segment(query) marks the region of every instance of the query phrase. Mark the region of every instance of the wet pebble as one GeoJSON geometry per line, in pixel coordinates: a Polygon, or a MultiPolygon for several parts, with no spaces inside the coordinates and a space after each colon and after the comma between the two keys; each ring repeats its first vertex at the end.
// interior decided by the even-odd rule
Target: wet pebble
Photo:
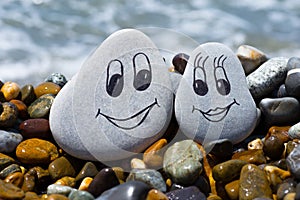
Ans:
{"type": "Polygon", "coordinates": [[[11,127],[16,123],[18,115],[18,110],[16,106],[12,103],[8,102],[3,102],[2,105],[3,111],[0,116],[0,127],[5,128],[11,127]]]}
{"type": "Polygon", "coordinates": [[[151,189],[148,193],[146,200],[169,200],[169,199],[165,194],[160,191],[155,189],[151,189]]]}
{"type": "Polygon", "coordinates": [[[99,196],[105,191],[116,186],[120,184],[114,172],[111,168],[104,168],[95,176],[93,180],[90,184],[87,191],[91,193],[95,198],[99,196]]]}
{"type": "Polygon", "coordinates": [[[293,139],[300,139],[300,122],[290,127],[290,129],[288,131],[288,136],[293,139]]]}
{"type": "Polygon", "coordinates": [[[300,179],[300,145],[298,145],[298,146],[294,148],[292,152],[290,153],[286,159],[287,165],[290,171],[293,175],[295,178],[300,179]]]}
{"type": "Polygon", "coordinates": [[[265,155],[272,159],[272,160],[276,160],[280,159],[285,149],[285,146],[283,141],[279,139],[276,135],[272,135],[269,137],[265,138],[264,143],[263,150],[265,155]]]}
{"type": "Polygon", "coordinates": [[[158,168],[162,167],[163,161],[163,152],[160,150],[167,144],[167,140],[165,139],[161,139],[159,140],[146,149],[143,155],[143,160],[148,167],[151,168],[158,168]]]}
{"type": "Polygon", "coordinates": [[[277,191],[277,196],[278,200],[283,200],[285,196],[289,193],[293,193],[296,192],[296,182],[295,182],[291,180],[289,180],[289,181],[281,183],[278,188],[277,191]]]}
{"type": "Polygon", "coordinates": [[[146,199],[147,195],[151,188],[146,184],[142,182],[138,181],[130,181],[112,188],[104,192],[103,192],[101,196],[96,199],[99,200],[110,200],[114,199],[131,200],[141,200],[146,199]]]}
{"type": "Polygon", "coordinates": [[[171,191],[167,193],[166,192],[166,196],[170,199],[168,200],[206,200],[206,196],[196,187],[194,186],[190,186],[185,188],[171,191]]]}
{"type": "Polygon", "coordinates": [[[34,88],[34,91],[37,97],[38,98],[43,95],[48,94],[57,95],[61,88],[60,86],[54,83],[50,82],[45,82],[38,85],[38,86],[34,88]]]}
{"type": "Polygon", "coordinates": [[[238,200],[239,198],[239,180],[234,180],[236,181],[233,181],[225,185],[225,190],[228,196],[231,200],[238,200]]]}
{"type": "Polygon", "coordinates": [[[29,171],[24,174],[24,179],[22,187],[21,187],[24,192],[31,191],[33,191],[35,188],[36,183],[37,179],[37,173],[35,169],[33,168],[32,167],[29,171]]]}
{"type": "Polygon", "coordinates": [[[0,171],[0,178],[3,179],[10,175],[11,174],[15,173],[16,172],[21,172],[21,169],[19,165],[17,164],[12,164],[8,166],[7,167],[0,171]]]}
{"type": "Polygon", "coordinates": [[[137,168],[138,169],[146,169],[146,166],[143,160],[137,158],[133,158],[131,161],[131,168],[133,169],[137,168]]]}
{"type": "Polygon", "coordinates": [[[288,136],[288,131],[290,128],[290,126],[274,126],[270,127],[267,134],[265,138],[267,138],[271,136],[271,135],[275,135],[278,139],[285,143],[286,141],[287,143],[290,139],[289,134],[288,136]]]}
{"type": "Polygon", "coordinates": [[[247,164],[242,168],[240,177],[239,198],[239,199],[246,200],[248,199],[251,200],[255,198],[261,197],[272,198],[272,191],[269,185],[269,183],[264,171],[255,165],[251,164],[247,164]]]}
{"type": "Polygon", "coordinates": [[[161,174],[157,171],[153,169],[133,169],[127,178],[126,182],[131,181],[141,181],[147,184],[152,188],[157,189],[163,192],[166,192],[166,184],[161,174]]]}
{"type": "Polygon", "coordinates": [[[67,82],[67,80],[65,76],[63,74],[59,73],[54,73],[50,75],[45,79],[45,82],[50,82],[54,83],[58,85],[62,88],[67,82]]]}
{"type": "Polygon", "coordinates": [[[34,92],[34,87],[32,85],[28,84],[28,85],[23,86],[21,90],[21,96],[22,96],[21,98],[22,102],[23,102],[28,106],[36,100],[36,96],[34,92]]]}
{"type": "Polygon", "coordinates": [[[16,106],[16,107],[18,111],[18,116],[22,119],[28,119],[29,117],[29,115],[27,111],[27,107],[23,102],[19,100],[14,99],[9,102],[13,104],[16,106]]]}
{"type": "Polygon", "coordinates": [[[247,162],[242,160],[238,160],[232,159],[234,160],[229,160],[219,164],[213,167],[212,172],[213,177],[215,181],[229,182],[239,177],[242,167],[247,164],[247,162]]]}
{"type": "Polygon", "coordinates": [[[0,180],[0,199],[8,200],[12,199],[13,200],[21,200],[25,195],[25,194],[21,189],[10,183],[6,183],[2,180],[0,180]]]}
{"type": "Polygon", "coordinates": [[[260,164],[265,164],[267,162],[263,152],[263,150],[259,149],[255,149],[253,150],[249,150],[235,153],[232,157],[232,159],[237,159],[246,161],[246,162],[259,165],[260,164]]]}
{"type": "Polygon", "coordinates": [[[82,190],[87,191],[90,184],[93,180],[93,178],[89,177],[85,177],[80,184],[78,188],[78,190],[82,190]]]}
{"type": "Polygon", "coordinates": [[[27,192],[26,191],[25,196],[23,200],[41,200],[41,198],[34,192],[27,192]]]}
{"type": "Polygon", "coordinates": [[[65,176],[75,177],[76,173],[76,172],[73,166],[70,162],[66,157],[63,156],[56,159],[49,164],[48,169],[50,175],[53,180],[57,180],[65,176]]]}
{"type": "Polygon", "coordinates": [[[3,86],[1,87],[1,91],[2,91],[4,96],[7,101],[11,101],[9,100],[15,99],[19,96],[20,90],[21,90],[19,85],[17,83],[9,81],[10,82],[5,82],[3,86]]]}
{"type": "Polygon", "coordinates": [[[185,140],[183,141],[177,142],[168,148],[164,155],[163,166],[164,171],[171,177],[172,181],[177,182],[175,183],[189,184],[195,181],[199,176],[203,169],[201,162],[203,158],[203,156],[196,143],[191,140],[185,140]]]}
{"type": "Polygon", "coordinates": [[[23,141],[19,144],[16,149],[16,155],[19,160],[24,163],[29,164],[47,164],[54,160],[58,157],[58,151],[56,146],[55,145],[48,141],[35,138],[34,138],[23,141]]]}
{"type": "Polygon", "coordinates": [[[262,113],[262,115],[265,119],[265,122],[269,125],[290,125],[300,120],[300,106],[298,100],[292,97],[285,97],[281,98],[268,98],[262,99],[260,103],[259,102],[259,107],[262,113]]]}
{"type": "Polygon", "coordinates": [[[18,133],[11,132],[2,130],[0,130],[0,152],[5,153],[11,153],[15,150],[18,145],[23,139],[22,135],[18,133]]]}
{"type": "Polygon", "coordinates": [[[19,129],[21,133],[24,138],[34,138],[47,139],[51,138],[51,132],[49,124],[49,121],[46,119],[40,118],[36,118],[38,119],[29,119],[24,121],[19,125],[19,129]]]}
{"type": "Polygon", "coordinates": [[[96,176],[99,171],[98,172],[96,165],[91,162],[87,162],[80,171],[77,175],[75,179],[77,181],[84,179],[86,177],[92,177],[96,176]]]}
{"type": "Polygon", "coordinates": [[[244,69],[246,75],[251,73],[252,72],[263,63],[266,61],[267,61],[267,56],[261,51],[254,47],[247,45],[241,45],[238,49],[237,51],[237,55],[244,69]]]}
{"type": "Polygon", "coordinates": [[[28,108],[28,112],[31,118],[47,118],[49,115],[50,110],[54,100],[54,95],[50,94],[47,94],[43,95],[34,101],[28,108]]]}
{"type": "Polygon", "coordinates": [[[277,98],[286,97],[288,96],[285,85],[283,83],[282,86],[281,84],[279,88],[278,88],[276,96],[277,98]]]}
{"type": "Polygon", "coordinates": [[[50,196],[49,194],[47,200],[69,200],[66,196],[59,194],[51,194],[50,196]]]}
{"type": "Polygon", "coordinates": [[[59,194],[67,196],[74,190],[72,187],[66,186],[56,184],[52,184],[48,186],[47,189],[47,193],[48,195],[53,194],[59,194]]]}
{"type": "Polygon", "coordinates": [[[248,146],[248,150],[257,149],[263,149],[263,143],[261,139],[259,138],[256,139],[248,143],[247,148],[248,146]]]}
{"type": "Polygon", "coordinates": [[[291,176],[291,173],[288,171],[283,170],[275,166],[265,166],[264,169],[265,172],[271,185],[275,187],[277,187],[278,184],[282,183],[282,181],[291,176]]]}
{"type": "Polygon", "coordinates": [[[69,195],[69,197],[68,195],[69,200],[94,200],[94,199],[93,195],[86,191],[73,190],[69,195]]]}
{"type": "Polygon", "coordinates": [[[15,160],[11,157],[2,153],[0,153],[0,171],[3,170],[3,169],[11,164],[15,163],[15,160]]]}
{"type": "Polygon", "coordinates": [[[286,91],[288,95],[293,97],[298,98],[300,97],[300,68],[294,68],[296,69],[292,69],[287,72],[287,76],[285,80],[285,85],[286,91]]]}
{"type": "Polygon", "coordinates": [[[7,177],[3,180],[8,183],[12,183],[14,185],[18,187],[21,187],[23,183],[24,177],[24,175],[20,172],[15,172],[13,173],[12,173],[7,176],[5,176],[7,177]]]}
{"type": "Polygon", "coordinates": [[[183,53],[178,53],[177,56],[176,54],[172,60],[172,63],[175,68],[175,70],[181,74],[183,74],[185,70],[189,57],[187,54],[183,53]]]}
{"type": "Polygon", "coordinates": [[[75,178],[67,176],[65,176],[57,180],[54,184],[57,184],[66,186],[75,187],[76,183],[75,178]]]}

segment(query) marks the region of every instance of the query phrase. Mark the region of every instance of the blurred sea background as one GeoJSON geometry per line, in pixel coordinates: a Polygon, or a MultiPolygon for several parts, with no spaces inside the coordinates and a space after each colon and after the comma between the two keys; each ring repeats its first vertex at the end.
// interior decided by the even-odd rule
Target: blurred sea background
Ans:
{"type": "Polygon", "coordinates": [[[252,45],[266,53],[269,57],[280,56],[290,57],[295,56],[300,56],[300,1],[296,0],[206,0],[112,0],[1,0],[0,8],[0,81],[14,81],[22,85],[29,83],[34,85],[41,82],[50,74],[54,72],[59,72],[63,74],[69,79],[76,73],[87,58],[101,43],[105,38],[115,31],[124,28],[136,28],[140,29],[150,36],[156,44],[164,52],[168,52],[165,59],[170,62],[173,55],[179,52],[189,53],[199,44],[211,41],[220,42],[226,44],[234,51],[242,44],[252,45]]]}

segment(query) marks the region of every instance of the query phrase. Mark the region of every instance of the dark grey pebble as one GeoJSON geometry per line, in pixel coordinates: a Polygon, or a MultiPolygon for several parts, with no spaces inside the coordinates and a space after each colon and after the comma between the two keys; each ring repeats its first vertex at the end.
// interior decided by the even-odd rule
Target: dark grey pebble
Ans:
{"type": "Polygon", "coordinates": [[[67,82],[67,80],[65,76],[63,74],[59,73],[54,73],[50,75],[45,79],[45,82],[50,82],[54,83],[58,85],[62,88],[67,82]]]}
{"type": "Polygon", "coordinates": [[[201,192],[200,191],[196,186],[190,186],[185,188],[171,191],[167,193],[166,192],[166,196],[170,199],[168,200],[206,200],[206,196],[201,192]]]}
{"type": "Polygon", "coordinates": [[[300,145],[296,146],[293,150],[288,156],[286,159],[287,165],[289,170],[295,178],[300,179],[300,145]]]}
{"type": "Polygon", "coordinates": [[[292,69],[299,68],[300,68],[300,58],[298,57],[291,57],[288,61],[287,65],[287,69],[288,71],[292,69]]]}

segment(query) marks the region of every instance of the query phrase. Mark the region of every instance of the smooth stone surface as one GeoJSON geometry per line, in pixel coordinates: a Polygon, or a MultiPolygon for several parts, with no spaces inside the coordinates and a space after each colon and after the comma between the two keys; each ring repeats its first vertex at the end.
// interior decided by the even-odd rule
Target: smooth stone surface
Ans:
{"type": "Polygon", "coordinates": [[[69,194],[69,197],[68,195],[69,200],[94,200],[94,199],[93,195],[86,191],[82,191],[74,190],[69,194]]]}
{"type": "Polygon", "coordinates": [[[257,69],[246,77],[249,89],[251,93],[254,98],[260,98],[265,96],[270,93],[277,88],[284,82],[287,72],[287,65],[288,59],[284,57],[276,57],[270,59],[264,63],[257,69]]]}
{"type": "Polygon", "coordinates": [[[172,60],[172,63],[176,71],[180,73],[181,74],[183,74],[185,70],[189,57],[187,54],[183,53],[179,53],[175,55],[172,60]]]}
{"type": "Polygon", "coordinates": [[[111,168],[104,168],[95,176],[93,180],[90,184],[87,191],[90,193],[96,198],[101,195],[104,191],[108,190],[120,184],[114,172],[111,168]]]}
{"type": "MultiPolygon", "coordinates": [[[[0,171],[11,164],[15,163],[15,160],[11,157],[2,153],[0,153],[0,171]]],[[[0,134],[1,136],[1,132],[0,134]]]]}
{"type": "Polygon", "coordinates": [[[166,192],[166,184],[161,174],[157,171],[153,169],[132,169],[126,180],[126,182],[131,181],[141,181],[147,184],[152,188],[157,189],[163,192],[166,192]]]}
{"type": "Polygon", "coordinates": [[[34,91],[38,99],[41,96],[46,94],[50,94],[57,95],[58,93],[61,89],[62,88],[58,85],[54,83],[50,82],[46,82],[42,83],[35,87],[34,91]]]}
{"type": "Polygon", "coordinates": [[[54,100],[54,95],[50,94],[47,94],[43,95],[34,101],[28,108],[28,112],[31,118],[47,118],[49,115],[50,110],[54,100]]]}
{"type": "Polygon", "coordinates": [[[151,188],[146,184],[142,182],[138,181],[130,181],[112,188],[106,191],[99,197],[95,200],[113,200],[117,199],[128,200],[141,200],[146,199],[147,195],[151,188]]]}
{"type": "Polygon", "coordinates": [[[47,119],[39,118],[35,119],[29,119],[24,121],[19,125],[19,129],[21,133],[24,138],[34,138],[47,139],[51,138],[51,132],[49,124],[49,122],[47,119]]]}
{"type": "Polygon", "coordinates": [[[48,186],[47,189],[47,193],[48,195],[53,194],[61,194],[67,196],[74,190],[72,187],[59,185],[57,184],[52,184],[48,186]]]}
{"type": "Polygon", "coordinates": [[[2,91],[4,96],[7,101],[9,101],[18,97],[19,94],[21,89],[20,90],[20,86],[17,83],[9,81],[10,82],[5,82],[3,86],[1,87],[1,91],[2,91]]]}
{"type": "Polygon", "coordinates": [[[90,184],[93,180],[93,178],[89,177],[87,177],[83,179],[78,188],[78,190],[80,190],[87,191],[90,184]]]}
{"type": "Polygon", "coordinates": [[[89,58],[84,64],[78,74],[67,83],[59,93],[56,98],[50,114],[50,125],[54,138],[63,150],[75,157],[89,160],[110,161],[118,160],[132,156],[136,152],[142,152],[151,144],[161,138],[169,124],[172,115],[173,103],[173,94],[168,69],[159,51],[152,41],[144,34],[138,30],[130,29],[125,29],[116,32],[109,36],[89,58]]]}
{"type": "Polygon", "coordinates": [[[266,136],[265,135],[265,139],[273,135],[275,136],[283,142],[285,143],[289,141],[290,141],[291,138],[290,138],[288,134],[288,130],[290,129],[290,126],[273,126],[271,127],[270,127],[266,136]]]}
{"type": "Polygon", "coordinates": [[[65,186],[69,186],[74,188],[76,185],[76,183],[75,178],[69,176],[65,176],[57,180],[54,184],[64,185],[65,186]]]}
{"type": "Polygon", "coordinates": [[[232,159],[237,159],[245,161],[249,163],[256,164],[256,165],[265,164],[267,161],[265,157],[262,149],[255,149],[253,150],[249,150],[241,152],[235,153],[232,157],[232,159]]]}
{"type": "Polygon", "coordinates": [[[21,172],[15,172],[13,173],[12,173],[7,176],[6,177],[4,180],[4,182],[11,183],[16,186],[20,188],[22,185],[23,184],[24,176],[21,172]]]}
{"type": "Polygon", "coordinates": [[[21,189],[10,183],[6,183],[2,180],[0,180],[0,199],[8,200],[12,199],[13,200],[21,200],[25,195],[25,194],[21,189]]]}
{"type": "Polygon", "coordinates": [[[264,171],[255,165],[251,164],[247,164],[242,168],[240,177],[239,198],[241,200],[247,200],[247,199],[251,200],[255,198],[261,197],[268,198],[272,198],[272,191],[269,185],[269,183],[264,171]]]}
{"type": "Polygon", "coordinates": [[[54,83],[58,85],[62,88],[67,82],[67,80],[65,76],[63,74],[59,73],[54,73],[50,75],[45,79],[45,82],[50,82],[54,83]]]}
{"type": "Polygon", "coordinates": [[[23,141],[19,144],[16,149],[16,155],[19,160],[24,163],[29,164],[47,164],[54,160],[58,157],[58,151],[56,146],[55,145],[48,141],[35,138],[34,138],[23,141]]]}
{"type": "Polygon", "coordinates": [[[263,148],[264,154],[273,160],[277,160],[280,159],[285,149],[285,146],[283,141],[279,139],[276,135],[272,135],[269,137],[265,138],[264,142],[263,142],[264,144],[263,148]]]}
{"type": "Polygon", "coordinates": [[[19,165],[17,164],[12,164],[8,166],[7,167],[0,171],[0,178],[3,179],[4,179],[11,174],[15,173],[16,172],[21,172],[21,169],[19,165]]]}
{"type": "Polygon", "coordinates": [[[287,69],[288,71],[293,69],[300,68],[300,58],[298,57],[291,57],[288,61],[287,65],[287,69]]]}
{"type": "Polygon", "coordinates": [[[175,183],[188,184],[193,183],[199,176],[203,169],[201,162],[203,158],[202,152],[199,149],[196,143],[191,140],[182,140],[184,141],[177,142],[168,148],[164,155],[163,166],[164,171],[168,174],[175,183]]]}
{"type": "Polygon", "coordinates": [[[93,177],[97,175],[99,171],[98,171],[96,166],[91,162],[87,162],[80,171],[77,175],[75,179],[77,180],[75,181],[78,181],[84,179],[86,177],[93,177]]]}
{"type": "Polygon", "coordinates": [[[197,187],[193,186],[190,186],[185,188],[171,191],[167,193],[166,192],[166,196],[170,199],[168,200],[206,200],[206,196],[201,192],[200,191],[197,187]]]}
{"type": "Polygon", "coordinates": [[[205,143],[220,139],[228,139],[234,144],[240,142],[251,134],[256,125],[257,117],[256,105],[250,93],[247,85],[243,67],[235,54],[229,48],[222,44],[218,43],[207,43],[199,46],[192,52],[175,97],[175,113],[180,129],[188,137],[200,143],[205,147],[205,143]]]}
{"type": "Polygon", "coordinates": [[[285,85],[284,84],[280,85],[280,87],[278,88],[277,95],[275,95],[279,98],[283,97],[287,97],[288,96],[285,85]]]}
{"type": "Polygon", "coordinates": [[[2,102],[3,111],[0,116],[0,127],[5,128],[11,127],[16,123],[18,115],[18,110],[16,106],[13,103],[5,102],[3,104],[2,102]]]}
{"type": "Polygon", "coordinates": [[[228,160],[213,167],[212,171],[212,175],[214,179],[214,180],[219,181],[226,182],[224,183],[229,182],[239,177],[242,167],[247,164],[247,162],[242,160],[228,160]]]}
{"type": "Polygon", "coordinates": [[[247,148],[248,146],[248,150],[257,149],[263,149],[263,143],[261,139],[259,138],[256,139],[248,143],[247,148]]]}
{"type": "Polygon", "coordinates": [[[56,180],[61,178],[65,176],[68,176],[75,177],[76,173],[75,169],[74,168],[70,162],[66,157],[63,156],[56,159],[49,164],[48,169],[49,173],[53,180],[56,180]]]}
{"type": "Polygon", "coordinates": [[[131,168],[133,169],[137,168],[138,169],[146,169],[146,165],[143,160],[137,158],[133,158],[130,163],[131,164],[131,168]]]}
{"type": "Polygon", "coordinates": [[[291,176],[291,173],[288,171],[283,170],[275,166],[267,166],[263,168],[267,176],[270,183],[273,187],[277,187],[278,185],[278,184],[282,183],[285,179],[291,176]]]}
{"type": "Polygon", "coordinates": [[[239,198],[239,180],[234,180],[236,181],[233,181],[225,185],[225,190],[228,196],[231,200],[238,200],[239,198]]]}
{"type": "Polygon", "coordinates": [[[24,179],[23,184],[21,188],[24,192],[33,191],[35,189],[36,183],[38,179],[37,175],[37,171],[35,169],[31,168],[29,171],[24,174],[24,179]]]}
{"type": "Polygon", "coordinates": [[[277,196],[278,200],[283,200],[285,196],[289,193],[295,193],[296,191],[296,184],[297,186],[296,182],[292,181],[287,181],[289,182],[283,182],[285,183],[280,184],[277,190],[277,196]]]}
{"type": "Polygon", "coordinates": [[[160,191],[155,189],[151,189],[148,193],[146,200],[169,200],[169,199],[165,194],[160,191]]]}
{"type": "Polygon", "coordinates": [[[300,179],[300,145],[299,145],[295,147],[294,150],[290,153],[286,159],[287,164],[288,168],[292,174],[295,178],[300,179]]]}
{"type": "Polygon", "coordinates": [[[40,197],[34,192],[27,192],[26,191],[25,196],[23,200],[40,200],[40,197]]]}
{"type": "Polygon", "coordinates": [[[296,141],[291,141],[287,142],[285,155],[287,156],[293,151],[295,147],[299,145],[299,141],[295,142],[296,141]]]}
{"type": "Polygon", "coordinates": [[[290,129],[288,131],[288,136],[293,139],[300,139],[300,122],[290,127],[290,129]]]}
{"type": "Polygon", "coordinates": [[[10,132],[2,130],[0,130],[0,152],[5,153],[10,153],[14,151],[18,145],[23,139],[22,135],[18,133],[10,132]]]}
{"type": "Polygon", "coordinates": [[[22,101],[14,99],[9,102],[12,103],[16,106],[16,107],[18,111],[18,116],[22,119],[28,119],[29,117],[27,110],[27,107],[22,101]]]}
{"type": "Polygon", "coordinates": [[[266,123],[269,125],[290,125],[300,120],[300,105],[297,99],[296,99],[292,97],[285,97],[281,98],[266,98],[261,100],[259,104],[259,107],[264,118],[266,123]]]}
{"type": "Polygon", "coordinates": [[[300,68],[295,68],[297,69],[292,69],[287,72],[287,76],[285,80],[285,85],[286,91],[289,96],[294,96],[292,97],[299,98],[300,96],[300,91],[299,93],[300,87],[300,68]]]}
{"type": "Polygon", "coordinates": [[[50,194],[52,195],[48,195],[47,200],[69,200],[66,196],[59,194],[50,194]]]}
{"type": "Polygon", "coordinates": [[[34,88],[33,85],[28,84],[28,85],[23,86],[21,89],[21,96],[22,96],[21,98],[22,102],[23,102],[28,106],[33,102],[36,100],[36,96],[34,92],[34,88]]]}
{"type": "Polygon", "coordinates": [[[145,163],[149,168],[153,168],[158,169],[162,167],[163,163],[163,153],[161,150],[166,144],[167,146],[167,140],[165,139],[161,139],[157,141],[156,142],[146,149],[143,155],[143,160],[145,163]]]}
{"type": "Polygon", "coordinates": [[[249,74],[259,67],[260,65],[266,61],[267,61],[267,56],[263,52],[252,46],[246,45],[242,45],[238,48],[237,53],[237,55],[242,65],[245,72],[245,74],[249,74]]]}

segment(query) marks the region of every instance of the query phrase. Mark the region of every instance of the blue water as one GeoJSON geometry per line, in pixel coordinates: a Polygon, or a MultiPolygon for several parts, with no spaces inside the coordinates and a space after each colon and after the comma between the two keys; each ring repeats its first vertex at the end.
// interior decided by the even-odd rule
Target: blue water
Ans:
{"type": "MultiPolygon", "coordinates": [[[[68,79],[74,75],[91,52],[109,35],[116,30],[124,28],[139,28],[148,34],[162,51],[175,53],[182,51],[188,53],[199,44],[210,41],[225,43],[235,51],[241,44],[247,44],[257,47],[270,56],[300,56],[300,1],[296,0],[216,0],[193,0],[189,1],[173,0],[114,0],[24,0],[1,0],[0,8],[0,80],[4,81],[13,80],[21,84],[30,83],[35,84],[43,81],[46,76],[53,72],[60,72],[66,75],[68,79]]],[[[167,60],[171,59],[166,54],[167,60]]]]}

